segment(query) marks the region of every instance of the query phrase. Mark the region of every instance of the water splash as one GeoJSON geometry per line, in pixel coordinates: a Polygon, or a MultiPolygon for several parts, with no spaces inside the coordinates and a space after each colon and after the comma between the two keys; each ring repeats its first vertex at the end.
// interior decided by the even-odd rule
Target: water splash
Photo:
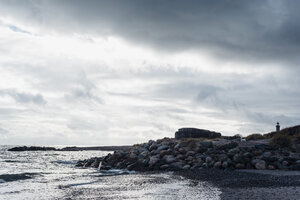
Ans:
{"type": "Polygon", "coordinates": [[[98,167],[98,171],[100,171],[101,170],[102,162],[101,160],[98,167]]]}

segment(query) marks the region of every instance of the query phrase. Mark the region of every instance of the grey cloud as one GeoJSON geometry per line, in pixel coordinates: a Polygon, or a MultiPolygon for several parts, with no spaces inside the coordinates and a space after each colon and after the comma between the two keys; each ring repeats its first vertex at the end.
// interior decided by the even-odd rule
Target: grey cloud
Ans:
{"type": "Polygon", "coordinates": [[[72,88],[71,87],[71,92],[67,94],[65,94],[65,99],[69,101],[71,101],[81,99],[86,99],[95,101],[95,102],[103,104],[104,102],[102,99],[95,94],[94,90],[98,89],[97,88],[93,82],[89,80],[84,72],[82,72],[77,79],[76,82],[72,88]]]}
{"type": "Polygon", "coordinates": [[[46,32],[49,28],[56,31],[69,32],[77,32],[85,34],[99,34],[105,36],[116,35],[127,39],[133,42],[169,51],[180,51],[188,49],[202,49],[224,58],[237,59],[244,59],[255,62],[259,60],[288,62],[290,64],[294,64],[299,61],[298,56],[300,41],[300,26],[298,22],[300,18],[299,10],[300,2],[295,0],[256,0],[252,1],[244,0],[229,1],[193,0],[188,1],[172,0],[160,1],[156,0],[152,1],[137,0],[129,1],[100,1],[96,0],[80,1],[71,1],[67,0],[61,1],[34,1],[10,2],[2,1],[1,12],[5,15],[11,15],[32,24],[46,27],[46,32]]]}
{"type": "Polygon", "coordinates": [[[5,134],[9,132],[7,130],[0,127],[0,135],[3,134],[5,134]]]}
{"type": "Polygon", "coordinates": [[[240,120],[260,124],[267,126],[277,121],[279,121],[287,125],[291,125],[299,123],[299,110],[295,108],[300,106],[298,99],[300,98],[300,92],[298,88],[299,79],[296,75],[291,81],[286,80],[292,75],[283,73],[281,76],[275,77],[271,75],[266,75],[262,77],[255,77],[251,74],[247,75],[239,75],[231,74],[226,76],[214,74],[208,74],[198,75],[199,78],[191,76],[180,81],[175,79],[171,79],[165,84],[158,84],[152,91],[152,96],[158,96],[167,101],[169,100],[174,102],[183,100],[190,102],[189,106],[195,108],[199,107],[210,108],[219,112],[205,113],[205,115],[221,119],[231,119],[240,120]]]}
{"type": "Polygon", "coordinates": [[[92,121],[80,119],[79,117],[72,117],[69,121],[67,125],[68,128],[74,131],[97,131],[101,129],[102,131],[106,131],[108,128],[108,127],[107,123],[101,122],[102,123],[92,121]]]}
{"type": "Polygon", "coordinates": [[[0,96],[9,96],[15,100],[16,102],[21,103],[33,103],[39,105],[45,105],[47,103],[43,96],[40,94],[35,94],[19,92],[13,89],[8,89],[4,90],[0,90],[0,96]]]}

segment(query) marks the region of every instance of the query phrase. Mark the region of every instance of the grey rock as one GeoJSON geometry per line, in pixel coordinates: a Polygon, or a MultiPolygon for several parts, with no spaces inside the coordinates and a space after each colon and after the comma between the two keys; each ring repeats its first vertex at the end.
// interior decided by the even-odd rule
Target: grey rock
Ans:
{"type": "Polygon", "coordinates": [[[270,145],[264,144],[259,144],[255,145],[256,150],[257,149],[264,150],[264,149],[268,150],[272,150],[272,147],[270,145]]]}
{"type": "Polygon", "coordinates": [[[208,140],[206,140],[198,142],[202,145],[201,146],[208,148],[211,148],[212,146],[212,142],[208,140]]]}
{"type": "Polygon", "coordinates": [[[264,158],[268,158],[271,157],[272,153],[270,152],[264,152],[263,155],[264,158]]]}
{"type": "Polygon", "coordinates": [[[243,157],[247,158],[251,158],[253,155],[251,153],[247,152],[246,151],[243,155],[243,157]]]}
{"type": "Polygon", "coordinates": [[[176,158],[177,160],[181,160],[185,159],[185,156],[181,154],[177,155],[176,158]]]}
{"type": "Polygon", "coordinates": [[[223,169],[224,168],[227,168],[228,166],[228,162],[226,161],[225,160],[222,164],[223,169]]]}
{"type": "Polygon", "coordinates": [[[148,157],[150,153],[147,151],[145,151],[143,152],[138,155],[138,159],[143,159],[147,157],[147,155],[148,157]]]}
{"type": "Polygon", "coordinates": [[[229,150],[228,149],[228,153],[232,154],[236,154],[240,152],[240,151],[239,147],[235,147],[237,148],[233,148],[229,150]]]}
{"type": "Polygon", "coordinates": [[[226,160],[227,160],[228,156],[225,154],[222,154],[218,155],[218,160],[222,162],[226,160]]]}
{"type": "Polygon", "coordinates": [[[215,147],[216,148],[222,150],[230,149],[234,148],[238,146],[237,142],[229,141],[224,139],[222,140],[214,141],[213,144],[215,147]]]}
{"type": "Polygon", "coordinates": [[[268,165],[267,169],[271,170],[275,170],[276,169],[274,165],[268,165]]]}
{"type": "Polygon", "coordinates": [[[203,160],[200,158],[199,158],[195,160],[195,163],[201,165],[203,164],[203,160]]]}
{"type": "Polygon", "coordinates": [[[180,148],[180,144],[179,143],[175,145],[174,148],[176,150],[178,150],[180,148]]]}
{"type": "Polygon", "coordinates": [[[288,166],[289,162],[288,164],[288,161],[284,160],[283,162],[282,160],[282,165],[284,166],[288,166]]]}
{"type": "Polygon", "coordinates": [[[186,165],[182,167],[183,170],[187,170],[190,169],[190,165],[186,165]]]}
{"type": "Polygon", "coordinates": [[[278,160],[278,158],[274,156],[270,157],[263,157],[263,161],[264,160],[268,162],[274,162],[278,160]]]}
{"type": "Polygon", "coordinates": [[[243,163],[237,163],[235,166],[236,169],[245,169],[245,164],[243,163]]]}
{"type": "Polygon", "coordinates": [[[164,170],[169,168],[169,165],[167,164],[163,164],[165,165],[162,165],[161,164],[160,169],[164,170]]]}
{"type": "Polygon", "coordinates": [[[156,164],[159,160],[158,156],[151,156],[149,162],[148,163],[150,167],[156,164]]]}
{"type": "Polygon", "coordinates": [[[100,162],[101,161],[96,159],[91,165],[91,167],[98,168],[100,162]]]}
{"type": "Polygon", "coordinates": [[[178,150],[180,153],[184,154],[188,151],[186,149],[181,147],[181,148],[178,149],[178,150]]]}
{"type": "Polygon", "coordinates": [[[255,156],[259,156],[264,152],[260,149],[254,149],[252,152],[253,155],[255,156]]]}
{"type": "Polygon", "coordinates": [[[162,145],[158,147],[157,149],[158,151],[165,150],[166,150],[170,147],[166,145],[162,145]]]}
{"type": "Polygon", "coordinates": [[[138,147],[137,149],[138,153],[141,153],[149,150],[145,149],[147,148],[142,147],[138,147]]]}
{"type": "Polygon", "coordinates": [[[208,168],[208,164],[207,163],[203,163],[202,166],[202,168],[208,168]]]}
{"type": "Polygon", "coordinates": [[[233,161],[237,163],[242,163],[244,161],[242,156],[239,154],[235,154],[233,158],[233,161]]]}
{"type": "Polygon", "coordinates": [[[214,164],[214,168],[221,168],[222,164],[222,163],[223,162],[219,161],[214,164]]]}
{"type": "Polygon", "coordinates": [[[163,157],[163,161],[164,159],[166,163],[171,163],[176,161],[175,157],[172,155],[166,155],[163,157]]]}
{"type": "Polygon", "coordinates": [[[251,162],[251,163],[254,167],[256,164],[257,163],[261,160],[257,159],[253,159],[251,162]]]}
{"type": "Polygon", "coordinates": [[[216,161],[212,161],[208,163],[207,162],[207,166],[210,168],[214,166],[215,162],[216,161]]]}
{"type": "Polygon", "coordinates": [[[260,160],[255,164],[255,168],[261,170],[267,169],[266,168],[266,162],[264,160],[260,160]]]}
{"type": "Polygon", "coordinates": [[[191,156],[195,155],[195,152],[193,151],[188,151],[185,156],[188,156],[186,157],[191,156]]]}
{"type": "Polygon", "coordinates": [[[129,156],[129,158],[136,159],[137,157],[138,156],[134,153],[131,153],[129,156]]]}
{"type": "Polygon", "coordinates": [[[170,164],[170,168],[174,170],[179,170],[183,168],[183,163],[181,162],[175,162],[170,164]]]}
{"type": "Polygon", "coordinates": [[[160,156],[161,157],[162,157],[166,155],[169,155],[171,152],[168,150],[162,150],[162,152],[161,150],[159,154],[160,156]]]}
{"type": "Polygon", "coordinates": [[[158,145],[155,143],[153,143],[149,148],[150,151],[157,149],[158,145]]]}
{"type": "Polygon", "coordinates": [[[189,156],[184,160],[189,161],[191,161],[195,159],[193,158],[195,157],[189,156]]]}
{"type": "Polygon", "coordinates": [[[207,162],[205,163],[210,163],[212,160],[213,159],[209,156],[207,156],[205,160],[207,162]]]}

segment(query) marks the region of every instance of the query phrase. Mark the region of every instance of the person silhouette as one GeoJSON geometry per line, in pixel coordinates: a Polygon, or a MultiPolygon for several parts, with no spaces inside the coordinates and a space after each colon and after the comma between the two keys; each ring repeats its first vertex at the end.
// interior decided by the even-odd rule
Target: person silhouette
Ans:
{"type": "Polygon", "coordinates": [[[280,130],[280,126],[278,121],[276,127],[276,132],[279,132],[280,130]]]}

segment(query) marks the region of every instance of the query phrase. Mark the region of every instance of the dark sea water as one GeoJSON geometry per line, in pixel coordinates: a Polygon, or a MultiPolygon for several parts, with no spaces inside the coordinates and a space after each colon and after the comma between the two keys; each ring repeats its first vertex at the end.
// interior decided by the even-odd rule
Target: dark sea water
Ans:
{"type": "Polygon", "coordinates": [[[78,160],[98,156],[103,156],[110,152],[100,151],[84,151],[64,152],[56,151],[16,152],[7,152],[8,146],[0,146],[0,200],[19,199],[38,200],[43,199],[47,200],[52,199],[205,199],[219,199],[220,192],[219,189],[205,182],[194,182],[185,178],[168,173],[151,174],[137,173],[132,171],[110,170],[106,171],[89,168],[76,168],[75,164],[78,160]]]}

